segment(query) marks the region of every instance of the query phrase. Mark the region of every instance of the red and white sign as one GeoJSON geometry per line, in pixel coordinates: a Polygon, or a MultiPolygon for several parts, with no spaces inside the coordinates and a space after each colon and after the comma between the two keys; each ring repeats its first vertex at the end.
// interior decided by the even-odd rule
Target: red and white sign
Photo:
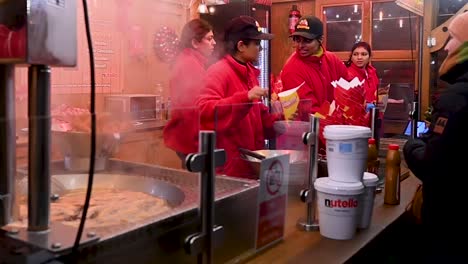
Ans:
{"type": "Polygon", "coordinates": [[[256,249],[259,250],[274,243],[283,239],[284,233],[286,212],[287,194],[287,189],[289,170],[289,154],[262,160],[261,164],[260,181],[260,185],[257,204],[258,206],[257,225],[256,236],[256,249]]]}

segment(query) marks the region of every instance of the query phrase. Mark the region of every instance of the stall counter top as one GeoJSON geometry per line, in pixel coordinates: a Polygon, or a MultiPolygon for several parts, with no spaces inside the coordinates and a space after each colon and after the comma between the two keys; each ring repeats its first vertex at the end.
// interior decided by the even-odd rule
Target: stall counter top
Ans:
{"type": "Polygon", "coordinates": [[[342,241],[329,239],[321,236],[319,231],[309,232],[300,231],[296,227],[297,220],[305,216],[306,210],[305,204],[297,200],[289,200],[284,241],[281,242],[253,256],[251,254],[235,261],[252,264],[263,263],[312,263],[316,264],[325,263],[344,263],[362,249],[391,224],[397,220],[405,211],[407,206],[412,200],[414,194],[420,182],[413,174],[401,182],[401,197],[400,204],[395,206],[384,205],[383,200],[383,193],[376,194],[373,216],[371,225],[368,229],[358,231],[355,237],[351,240],[342,241]]]}

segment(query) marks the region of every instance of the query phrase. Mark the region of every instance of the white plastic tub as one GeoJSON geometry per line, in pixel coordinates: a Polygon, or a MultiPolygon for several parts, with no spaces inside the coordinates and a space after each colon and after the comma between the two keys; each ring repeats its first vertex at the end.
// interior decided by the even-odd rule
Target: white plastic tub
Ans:
{"type": "Polygon", "coordinates": [[[360,220],[358,224],[358,228],[365,229],[369,227],[372,219],[376,188],[379,182],[378,176],[372,173],[364,172],[363,180],[364,188],[365,186],[364,192],[361,196],[362,203],[360,220]]]}
{"type": "Polygon", "coordinates": [[[319,217],[320,234],[325,237],[340,240],[345,240],[352,239],[355,235],[358,222],[360,218],[360,196],[364,191],[364,187],[361,182],[351,183],[336,182],[327,177],[325,177],[316,179],[314,186],[317,192],[317,198],[319,217]]]}
{"type": "Polygon", "coordinates": [[[324,136],[326,140],[326,152],[327,156],[328,174],[331,179],[335,181],[352,183],[361,181],[367,164],[368,140],[371,136],[371,132],[370,128],[361,126],[341,125],[329,125],[324,128],[324,136]]]}

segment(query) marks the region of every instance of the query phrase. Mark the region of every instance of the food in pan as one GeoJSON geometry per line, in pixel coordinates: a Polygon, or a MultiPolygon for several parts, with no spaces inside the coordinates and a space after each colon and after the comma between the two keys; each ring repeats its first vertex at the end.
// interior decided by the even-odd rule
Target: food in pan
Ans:
{"type": "MultiPolygon", "coordinates": [[[[93,189],[89,210],[87,214],[86,228],[96,228],[112,226],[125,226],[129,224],[133,224],[150,219],[171,209],[166,200],[145,193],[126,190],[99,188],[93,189]]],[[[86,193],[86,189],[75,189],[62,194],[56,201],[51,202],[51,213],[50,220],[71,226],[78,227],[81,216],[86,193]]],[[[24,196],[20,204],[19,220],[11,225],[26,227],[27,223],[27,201],[24,196]]]]}

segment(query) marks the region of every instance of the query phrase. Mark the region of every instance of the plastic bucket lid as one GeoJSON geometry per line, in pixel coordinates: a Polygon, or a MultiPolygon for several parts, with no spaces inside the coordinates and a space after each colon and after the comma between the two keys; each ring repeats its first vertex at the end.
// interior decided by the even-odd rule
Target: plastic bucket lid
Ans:
{"type": "Polygon", "coordinates": [[[324,128],[324,137],[328,140],[343,140],[359,138],[370,138],[372,134],[370,128],[362,126],[344,125],[329,125],[324,128]]]}
{"type": "Polygon", "coordinates": [[[342,195],[357,195],[363,193],[364,189],[364,185],[360,182],[350,183],[341,182],[337,182],[332,180],[327,177],[323,177],[321,178],[317,178],[314,184],[314,186],[316,190],[324,193],[342,195]]]}
{"type": "Polygon", "coordinates": [[[364,171],[363,182],[364,186],[369,187],[373,187],[378,185],[378,182],[379,180],[377,175],[373,173],[365,172],[364,171]]]}

